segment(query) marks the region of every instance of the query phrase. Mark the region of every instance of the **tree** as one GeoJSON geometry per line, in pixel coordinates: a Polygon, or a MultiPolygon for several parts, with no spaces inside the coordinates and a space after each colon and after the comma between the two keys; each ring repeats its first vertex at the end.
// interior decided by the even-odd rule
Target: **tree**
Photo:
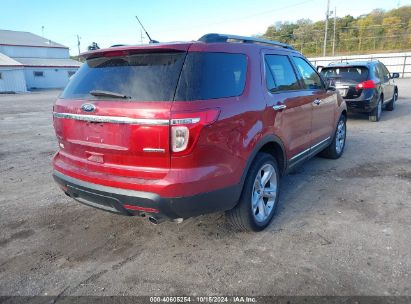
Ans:
{"type": "MultiPolygon", "coordinates": [[[[372,52],[385,49],[394,50],[411,50],[411,6],[404,6],[397,9],[386,11],[380,9],[376,9],[367,14],[355,18],[349,15],[341,18],[337,18],[336,29],[336,49],[337,53],[344,54],[354,52],[372,52]]],[[[324,37],[325,20],[314,22],[308,19],[301,19],[293,23],[289,22],[277,22],[268,27],[262,38],[268,39],[290,44],[308,56],[320,55],[324,37]]],[[[326,47],[330,48],[331,43],[326,47]]]]}

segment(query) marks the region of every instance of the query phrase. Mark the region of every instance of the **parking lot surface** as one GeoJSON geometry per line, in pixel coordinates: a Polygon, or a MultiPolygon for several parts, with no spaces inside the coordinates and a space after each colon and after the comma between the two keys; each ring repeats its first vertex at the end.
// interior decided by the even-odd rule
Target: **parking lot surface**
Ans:
{"type": "Polygon", "coordinates": [[[400,98],[394,112],[383,112],[382,120],[377,123],[369,122],[366,115],[349,116],[346,152],[340,160],[329,160],[316,157],[283,178],[279,209],[275,219],[266,231],[259,233],[242,233],[233,231],[221,213],[189,219],[180,224],[166,222],[156,226],[141,218],[125,217],[103,212],[80,204],[65,196],[52,180],[50,161],[57,147],[52,127],[52,104],[59,91],[49,91],[15,95],[0,95],[0,295],[236,295],[411,295],[411,79],[398,80],[400,98]]]}

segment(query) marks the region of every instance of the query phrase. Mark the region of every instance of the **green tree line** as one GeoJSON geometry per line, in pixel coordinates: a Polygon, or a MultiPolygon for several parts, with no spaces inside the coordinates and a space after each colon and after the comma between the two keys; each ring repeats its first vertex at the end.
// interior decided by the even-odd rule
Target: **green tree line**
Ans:
{"type": "MultiPolygon", "coordinates": [[[[336,17],[335,43],[334,40],[334,18],[330,15],[328,29],[326,55],[332,55],[334,45],[335,55],[342,54],[382,52],[411,50],[411,6],[403,6],[398,8],[387,11],[376,9],[367,14],[355,18],[349,15],[341,18],[336,17]]],[[[268,27],[265,33],[261,37],[266,39],[279,41],[290,44],[303,53],[308,56],[321,56],[323,52],[323,48],[325,29],[325,20],[321,21],[313,22],[309,19],[301,19],[294,23],[288,22],[278,22],[273,25],[268,27]]]]}

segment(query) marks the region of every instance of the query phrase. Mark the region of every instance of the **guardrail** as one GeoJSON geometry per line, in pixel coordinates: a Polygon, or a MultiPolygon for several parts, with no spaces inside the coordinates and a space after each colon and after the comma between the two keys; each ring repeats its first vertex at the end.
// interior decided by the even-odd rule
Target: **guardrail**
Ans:
{"type": "Polygon", "coordinates": [[[330,63],[334,62],[349,61],[359,61],[378,60],[382,62],[388,69],[391,73],[396,72],[400,73],[400,77],[403,78],[411,77],[411,52],[406,52],[402,53],[389,53],[379,54],[357,55],[340,56],[328,57],[320,57],[308,58],[314,66],[326,66],[330,63]]]}

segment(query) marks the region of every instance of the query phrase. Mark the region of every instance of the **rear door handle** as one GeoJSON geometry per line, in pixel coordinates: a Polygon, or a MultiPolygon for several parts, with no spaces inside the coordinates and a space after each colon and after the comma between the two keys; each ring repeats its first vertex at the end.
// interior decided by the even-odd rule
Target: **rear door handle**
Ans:
{"type": "Polygon", "coordinates": [[[280,111],[284,109],[286,109],[287,106],[285,105],[274,105],[273,108],[275,111],[280,111]]]}
{"type": "Polygon", "coordinates": [[[320,105],[321,101],[320,99],[315,99],[313,102],[313,104],[318,105],[320,105]]]}

